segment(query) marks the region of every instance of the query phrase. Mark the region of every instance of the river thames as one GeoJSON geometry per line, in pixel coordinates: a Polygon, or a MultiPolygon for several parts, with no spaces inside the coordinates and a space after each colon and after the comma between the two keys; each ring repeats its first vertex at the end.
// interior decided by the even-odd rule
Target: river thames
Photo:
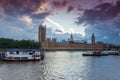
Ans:
{"type": "Polygon", "coordinates": [[[111,56],[93,57],[91,56],[87,57],[83,57],[82,55],[82,51],[57,51],[55,52],[46,52],[45,55],[45,59],[41,61],[35,61],[37,62],[32,61],[24,62],[10,62],[0,61],[0,80],[120,80],[120,56],[111,56]]]}

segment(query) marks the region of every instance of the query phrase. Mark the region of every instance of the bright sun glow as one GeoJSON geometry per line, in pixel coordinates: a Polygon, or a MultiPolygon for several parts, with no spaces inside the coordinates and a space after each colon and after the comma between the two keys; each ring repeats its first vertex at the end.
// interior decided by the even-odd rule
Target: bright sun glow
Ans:
{"type": "Polygon", "coordinates": [[[46,18],[46,20],[53,24],[60,29],[61,29],[62,33],[65,33],[65,31],[62,26],[58,23],[54,21],[49,18],[46,18]]]}
{"type": "Polygon", "coordinates": [[[85,31],[88,26],[87,26],[84,24],[83,24],[79,26],[70,27],[69,29],[69,33],[75,34],[79,34],[83,36],[81,37],[85,37],[86,33],[85,31]]]}

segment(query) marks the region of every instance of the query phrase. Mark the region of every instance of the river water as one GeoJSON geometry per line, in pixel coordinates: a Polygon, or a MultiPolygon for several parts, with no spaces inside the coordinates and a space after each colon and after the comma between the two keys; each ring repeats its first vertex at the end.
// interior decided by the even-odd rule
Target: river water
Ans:
{"type": "Polygon", "coordinates": [[[56,52],[46,52],[45,55],[45,59],[41,61],[35,61],[37,62],[32,61],[24,62],[10,62],[0,61],[0,80],[120,80],[120,56],[112,56],[94,57],[83,57],[82,55],[82,51],[58,51],[56,52]]]}

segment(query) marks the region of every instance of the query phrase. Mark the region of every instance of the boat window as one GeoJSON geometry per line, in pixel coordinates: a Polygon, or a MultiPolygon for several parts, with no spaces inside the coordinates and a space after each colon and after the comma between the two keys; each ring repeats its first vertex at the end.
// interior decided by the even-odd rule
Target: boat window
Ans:
{"type": "Polygon", "coordinates": [[[14,57],[14,59],[19,60],[21,58],[19,57],[14,57]]]}
{"type": "Polygon", "coordinates": [[[15,54],[12,52],[8,53],[11,54],[15,54]]]}
{"type": "Polygon", "coordinates": [[[35,57],[41,57],[39,55],[35,55],[35,57]]]}
{"type": "Polygon", "coordinates": [[[16,54],[19,54],[19,51],[16,51],[16,54]]]}
{"type": "Polygon", "coordinates": [[[35,53],[29,52],[29,55],[33,55],[35,53]]]}
{"type": "Polygon", "coordinates": [[[22,60],[27,60],[29,58],[25,57],[21,57],[22,60]]]}
{"type": "Polygon", "coordinates": [[[12,60],[12,57],[7,57],[7,59],[12,60]]]}

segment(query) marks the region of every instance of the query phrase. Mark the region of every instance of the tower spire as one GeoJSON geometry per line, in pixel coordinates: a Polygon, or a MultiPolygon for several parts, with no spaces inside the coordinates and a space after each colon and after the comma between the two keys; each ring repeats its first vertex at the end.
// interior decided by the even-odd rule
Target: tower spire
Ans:
{"type": "Polygon", "coordinates": [[[73,34],[71,33],[69,40],[69,43],[73,43],[74,42],[73,38],[73,34]]]}

